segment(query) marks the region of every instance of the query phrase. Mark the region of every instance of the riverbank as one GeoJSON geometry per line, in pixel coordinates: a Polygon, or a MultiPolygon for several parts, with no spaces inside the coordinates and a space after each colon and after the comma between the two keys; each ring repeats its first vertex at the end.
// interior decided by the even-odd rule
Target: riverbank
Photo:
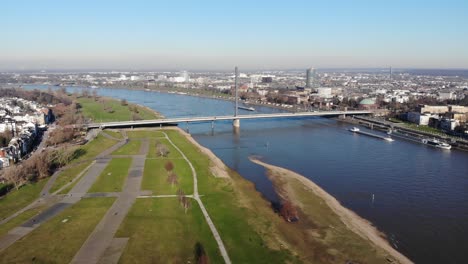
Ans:
{"type": "MultiPolygon", "coordinates": [[[[252,161],[267,168],[270,175],[281,175],[281,182],[293,179],[299,181],[301,185],[289,184],[282,184],[281,190],[286,190],[287,193],[279,193],[280,196],[287,195],[295,201],[300,201],[301,205],[300,211],[303,216],[297,223],[288,223],[276,213],[265,199],[255,190],[246,188],[245,184],[246,180],[235,176],[229,168],[210,150],[202,146],[187,133],[181,129],[173,127],[169,129],[176,130],[201,152],[210,159],[209,169],[215,177],[221,177],[232,183],[235,188],[233,191],[238,198],[240,206],[256,211],[256,217],[269,220],[268,236],[266,236],[265,230],[257,229],[258,233],[263,234],[262,239],[269,240],[273,238],[275,244],[279,242],[286,248],[295,254],[304,262],[325,263],[340,263],[344,261],[351,261],[359,263],[413,263],[391,247],[380,232],[375,229],[371,224],[354,213],[340,205],[338,201],[312,182],[302,176],[278,167],[273,166],[254,159],[252,161]],[[313,192],[314,198],[310,193],[302,194],[298,190],[305,188],[313,192]],[[313,210],[309,207],[312,203],[316,203],[313,210]],[[325,201],[324,205],[321,200],[325,201]]],[[[243,219],[252,223],[253,219],[243,219]]],[[[275,184],[279,182],[272,179],[275,184]]]]}
{"type": "Polygon", "coordinates": [[[315,212],[309,212],[304,204],[307,203],[300,194],[297,187],[300,187],[312,192],[318,198],[324,201],[329,208],[335,213],[335,217],[337,217],[352,231],[361,237],[370,242],[373,246],[381,249],[388,253],[392,258],[387,257],[386,258],[389,262],[391,258],[401,263],[412,263],[410,260],[390,246],[390,244],[383,237],[382,233],[377,230],[370,222],[362,218],[352,211],[342,206],[336,199],[310,180],[292,171],[279,167],[262,162],[256,158],[250,157],[251,161],[264,167],[268,170],[269,177],[275,185],[282,185],[278,187],[282,190],[280,195],[285,196],[294,201],[304,214],[313,216],[315,212]],[[296,186],[290,181],[298,181],[300,186],[296,186]]]}

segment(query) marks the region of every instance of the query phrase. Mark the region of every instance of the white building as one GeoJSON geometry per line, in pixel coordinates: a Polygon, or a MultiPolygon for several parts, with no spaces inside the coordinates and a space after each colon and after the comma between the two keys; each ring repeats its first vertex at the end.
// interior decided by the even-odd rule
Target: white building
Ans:
{"type": "Polygon", "coordinates": [[[317,95],[322,98],[331,98],[332,96],[332,88],[326,87],[320,87],[322,88],[317,88],[317,95]]]}
{"type": "Polygon", "coordinates": [[[420,125],[427,125],[429,124],[429,120],[432,116],[428,114],[423,114],[416,112],[408,112],[407,118],[409,122],[411,122],[420,125]]]}

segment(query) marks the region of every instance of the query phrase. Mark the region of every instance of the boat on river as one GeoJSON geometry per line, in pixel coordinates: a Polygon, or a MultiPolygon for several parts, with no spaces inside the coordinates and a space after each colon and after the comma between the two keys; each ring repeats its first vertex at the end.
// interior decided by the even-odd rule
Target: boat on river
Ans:
{"type": "Polygon", "coordinates": [[[250,111],[255,111],[255,108],[251,107],[243,106],[238,106],[238,110],[239,109],[250,111]]]}
{"type": "Polygon", "coordinates": [[[360,129],[356,127],[352,127],[354,128],[349,129],[349,131],[354,133],[361,134],[376,138],[391,142],[395,140],[390,137],[387,137],[371,133],[362,131],[360,131],[360,129]]]}
{"type": "Polygon", "coordinates": [[[422,143],[430,146],[439,148],[444,149],[450,150],[451,149],[451,145],[448,144],[440,141],[434,138],[432,139],[425,138],[421,140],[422,143]]]}

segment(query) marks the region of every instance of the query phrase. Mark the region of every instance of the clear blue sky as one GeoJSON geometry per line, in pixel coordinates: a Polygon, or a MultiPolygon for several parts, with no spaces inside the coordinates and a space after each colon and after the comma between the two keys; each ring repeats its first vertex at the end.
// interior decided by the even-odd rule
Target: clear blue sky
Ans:
{"type": "Polygon", "coordinates": [[[468,1],[445,0],[437,1],[365,0],[251,1],[116,1],[26,1],[2,1],[0,8],[0,69],[214,69],[231,69],[235,64],[244,69],[280,69],[314,67],[319,68],[342,67],[385,67],[468,68],[468,1]]]}

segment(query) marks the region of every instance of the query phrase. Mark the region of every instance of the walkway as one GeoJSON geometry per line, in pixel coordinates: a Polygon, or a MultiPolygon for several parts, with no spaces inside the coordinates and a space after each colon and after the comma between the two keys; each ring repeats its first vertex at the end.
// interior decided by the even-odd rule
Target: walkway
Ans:
{"type": "Polygon", "coordinates": [[[0,238],[0,252],[7,248],[15,242],[31,232],[43,223],[77,202],[88,193],[87,192],[97,178],[108,164],[111,158],[105,158],[106,156],[126,143],[126,141],[120,141],[97,156],[95,162],[91,164],[83,177],[71,190],[69,194],[60,199],[60,197],[53,196],[49,196],[49,191],[51,187],[56,179],[58,174],[51,177],[41,192],[41,196],[45,196],[38,199],[1,222],[1,223],[5,223],[23,212],[40,204],[44,204],[51,200],[51,206],[27,221],[20,226],[12,229],[5,235],[0,238]]]}

